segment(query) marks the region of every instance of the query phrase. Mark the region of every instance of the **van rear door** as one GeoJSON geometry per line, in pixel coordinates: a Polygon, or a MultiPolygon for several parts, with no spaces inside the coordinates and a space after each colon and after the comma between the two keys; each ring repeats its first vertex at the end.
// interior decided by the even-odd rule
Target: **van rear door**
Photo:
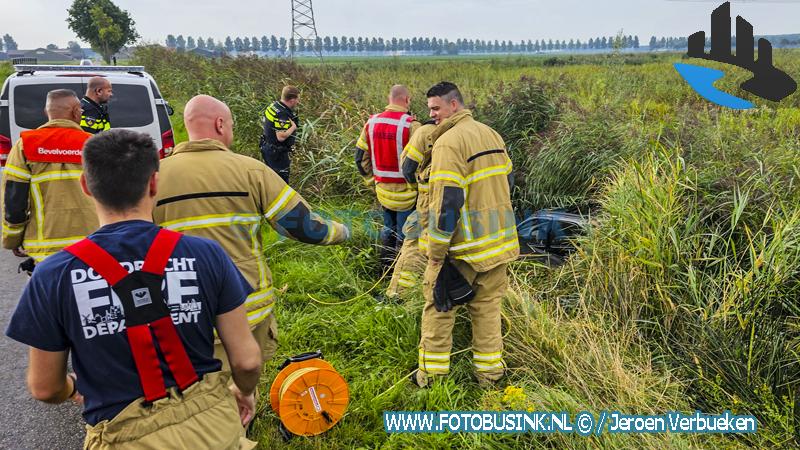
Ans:
{"type": "MultiPolygon", "coordinates": [[[[43,75],[14,77],[9,84],[9,108],[4,110],[0,101],[0,121],[5,111],[10,115],[6,123],[10,123],[9,137],[11,144],[17,141],[21,132],[39,127],[48,121],[44,109],[47,92],[57,89],[72,89],[79,98],[83,97],[89,77],[61,75],[44,76],[43,75]]],[[[111,124],[112,128],[124,128],[150,135],[159,149],[163,147],[161,126],[152,90],[148,79],[136,76],[109,76],[113,89],[113,95],[108,105],[111,124]]],[[[3,136],[3,130],[0,124],[0,136],[3,136]]],[[[0,150],[4,140],[0,137],[0,150]]]]}

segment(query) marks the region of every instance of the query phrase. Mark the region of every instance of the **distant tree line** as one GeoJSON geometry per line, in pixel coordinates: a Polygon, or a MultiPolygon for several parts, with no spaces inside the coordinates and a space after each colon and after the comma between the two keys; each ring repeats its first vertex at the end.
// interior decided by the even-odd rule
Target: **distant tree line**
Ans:
{"type": "MultiPolygon", "coordinates": [[[[79,43],[75,41],[69,41],[67,44],[66,49],[70,49],[69,50],[74,53],[77,53],[82,51],[81,47],[79,43]]],[[[49,43],[45,48],[48,50],[59,50],[60,48],[57,44],[53,43],[49,43]]]]}
{"type": "Polygon", "coordinates": [[[2,35],[2,40],[0,40],[0,51],[8,52],[9,51],[18,50],[18,46],[16,42],[11,35],[7,34],[2,35]]]}
{"type": "MultiPolygon", "coordinates": [[[[688,37],[664,37],[658,38],[655,36],[651,36],[648,46],[650,50],[655,50],[662,49],[673,50],[688,49],[688,37]]],[[[706,38],[706,46],[710,46],[710,39],[706,38]]]]}
{"type": "MultiPolygon", "coordinates": [[[[688,37],[664,37],[658,38],[655,36],[651,36],[649,43],[650,50],[666,49],[667,50],[684,50],[688,49],[688,37]]],[[[774,36],[769,39],[774,47],[785,47],[800,46],[800,39],[790,39],[786,37],[779,36],[775,37],[774,36]]],[[[732,36],[731,41],[732,48],[736,47],[736,36],[732,36]]],[[[706,37],[705,47],[710,49],[710,37],[706,37]]],[[[754,46],[757,46],[758,37],[754,37],[754,46]]]]}
{"type": "Polygon", "coordinates": [[[579,39],[561,40],[531,40],[515,42],[504,40],[459,39],[452,41],[447,39],[414,37],[415,38],[374,38],[338,36],[318,37],[315,42],[296,41],[277,36],[227,37],[223,40],[170,34],[166,39],[166,47],[181,50],[203,49],[221,51],[286,53],[293,48],[298,52],[309,52],[318,51],[327,53],[348,52],[354,53],[367,52],[424,52],[436,54],[481,53],[524,53],[561,50],[627,49],[639,47],[639,36],[618,36],[591,38],[584,42],[579,39]]]}

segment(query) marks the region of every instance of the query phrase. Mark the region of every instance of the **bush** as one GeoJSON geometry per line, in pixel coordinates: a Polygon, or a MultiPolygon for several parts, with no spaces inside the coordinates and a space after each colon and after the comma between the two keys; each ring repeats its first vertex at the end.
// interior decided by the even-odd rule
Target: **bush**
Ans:
{"type": "MultiPolygon", "coordinates": [[[[209,60],[189,53],[176,53],[159,46],[139,48],[136,53],[134,63],[145,66],[147,71],[154,75],[167,99],[178,104],[183,104],[196,94],[207,94],[225,101],[231,110],[236,124],[233,150],[261,160],[258,144],[263,128],[261,119],[265,108],[273,101],[280,98],[281,89],[287,84],[297,85],[302,91],[301,99],[302,105],[299,138],[293,154],[293,177],[297,177],[294,185],[316,195],[326,192],[354,194],[361,184],[351,157],[353,132],[344,133],[361,113],[345,98],[317,94],[335,90],[323,79],[321,71],[306,67],[285,59],[235,58],[224,57],[209,60]]],[[[181,117],[173,117],[173,121],[182,123],[181,117]]],[[[182,115],[182,111],[176,109],[176,116],[182,115]]]]}
{"type": "Polygon", "coordinates": [[[494,94],[489,97],[486,103],[478,106],[476,114],[480,120],[490,126],[502,136],[510,150],[514,150],[517,146],[522,145],[536,134],[544,131],[556,116],[558,111],[553,97],[555,89],[549,89],[542,83],[528,77],[524,76],[514,83],[501,83],[493,90],[494,94]]]}
{"type": "Polygon", "coordinates": [[[514,204],[518,211],[533,210],[550,207],[570,207],[585,208],[594,203],[594,196],[607,180],[613,168],[623,159],[629,156],[632,145],[625,141],[623,128],[602,114],[580,117],[575,114],[568,114],[555,126],[553,131],[531,141],[527,147],[522,147],[513,153],[517,176],[517,187],[514,192],[514,204]]]}
{"type": "Polygon", "coordinates": [[[664,150],[651,153],[643,162],[631,162],[614,172],[613,180],[601,198],[602,216],[593,234],[581,241],[582,255],[572,273],[585,301],[611,313],[623,328],[634,322],[650,344],[688,383],[691,402],[706,411],[732,410],[755,415],[771,431],[761,437],[772,444],[782,444],[793,437],[797,419],[793,412],[796,392],[800,387],[800,367],[795,350],[800,338],[796,317],[800,316],[800,269],[800,211],[791,205],[752,203],[753,193],[758,188],[756,178],[744,179],[735,189],[724,216],[728,221],[704,221],[696,170],[686,166],[681,158],[664,150]]]}

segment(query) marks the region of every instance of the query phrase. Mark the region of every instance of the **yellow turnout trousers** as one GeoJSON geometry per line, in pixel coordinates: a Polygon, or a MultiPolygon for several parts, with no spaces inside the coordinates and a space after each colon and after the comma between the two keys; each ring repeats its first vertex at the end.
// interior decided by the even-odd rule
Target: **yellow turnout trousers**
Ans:
{"type": "Polygon", "coordinates": [[[180,396],[174,388],[170,388],[170,396],[155,402],[149,407],[142,406],[144,398],[140,398],[130,404],[110,421],[103,421],[94,426],[87,425],[84,449],[118,450],[205,449],[253,449],[257,443],[248,440],[242,427],[235,398],[227,387],[230,376],[229,372],[213,372],[205,375],[202,380],[189,387],[180,396]]]}
{"type": "Polygon", "coordinates": [[[427,259],[425,255],[420,251],[419,246],[420,227],[417,212],[413,212],[408,218],[403,228],[403,232],[406,237],[403,242],[398,258],[396,262],[390,283],[386,293],[388,297],[395,298],[404,295],[406,291],[410,290],[417,286],[420,275],[424,273],[427,259]]]}
{"type": "MultiPolygon", "coordinates": [[[[507,264],[501,264],[486,272],[476,272],[469,264],[454,259],[453,264],[471,285],[476,294],[473,300],[465,305],[470,315],[472,326],[472,338],[473,368],[479,381],[497,381],[503,376],[505,367],[502,357],[503,347],[501,327],[501,303],[508,286],[507,271],[507,264]]],[[[439,266],[433,271],[429,265],[423,280],[423,291],[426,302],[423,309],[419,350],[419,370],[417,374],[417,383],[422,386],[428,385],[431,376],[447,374],[450,369],[450,356],[452,345],[452,331],[459,306],[447,312],[436,312],[433,299],[433,288],[435,284],[439,266]]]]}

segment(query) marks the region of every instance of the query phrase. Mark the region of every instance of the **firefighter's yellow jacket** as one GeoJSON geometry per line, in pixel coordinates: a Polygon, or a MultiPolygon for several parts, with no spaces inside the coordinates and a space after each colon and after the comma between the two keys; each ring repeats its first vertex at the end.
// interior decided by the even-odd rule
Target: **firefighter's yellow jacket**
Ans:
{"type": "Polygon", "coordinates": [[[24,132],[11,150],[2,176],[3,200],[2,246],[8,249],[14,249],[21,246],[38,262],[66,247],[81,240],[99,227],[93,201],[83,193],[79,181],[83,169],[80,161],[83,144],[91,135],[82,131],[79,125],[72,121],[59,119],[50,121],[35,130],[24,132]]]}
{"type": "Polygon", "coordinates": [[[411,136],[401,155],[401,165],[404,177],[411,183],[416,183],[418,191],[417,202],[417,207],[419,227],[418,237],[425,234],[428,224],[429,184],[431,156],[434,143],[441,135],[453,126],[453,122],[445,119],[441,124],[425,123],[411,136]]]}
{"type": "Polygon", "coordinates": [[[486,272],[502,264],[515,260],[519,254],[516,225],[511,202],[508,176],[512,170],[512,164],[500,135],[486,125],[474,120],[469,110],[463,110],[442,122],[441,126],[449,121],[452,127],[437,138],[432,150],[429,182],[430,188],[430,202],[428,206],[428,232],[421,240],[429,259],[442,260],[446,256],[466,262],[477,272],[486,272]]]}
{"type": "Polygon", "coordinates": [[[262,231],[266,222],[282,235],[302,242],[321,245],[336,244],[349,238],[349,230],[343,225],[331,220],[326,220],[313,213],[303,198],[263,163],[252,158],[234,153],[217,140],[206,139],[178,144],[169,158],[162,160],[159,176],[159,188],[154,217],[156,223],[169,229],[212,239],[220,243],[255,290],[246,301],[248,319],[252,328],[272,314],[274,295],[271,275],[262,245],[262,231]]]}

